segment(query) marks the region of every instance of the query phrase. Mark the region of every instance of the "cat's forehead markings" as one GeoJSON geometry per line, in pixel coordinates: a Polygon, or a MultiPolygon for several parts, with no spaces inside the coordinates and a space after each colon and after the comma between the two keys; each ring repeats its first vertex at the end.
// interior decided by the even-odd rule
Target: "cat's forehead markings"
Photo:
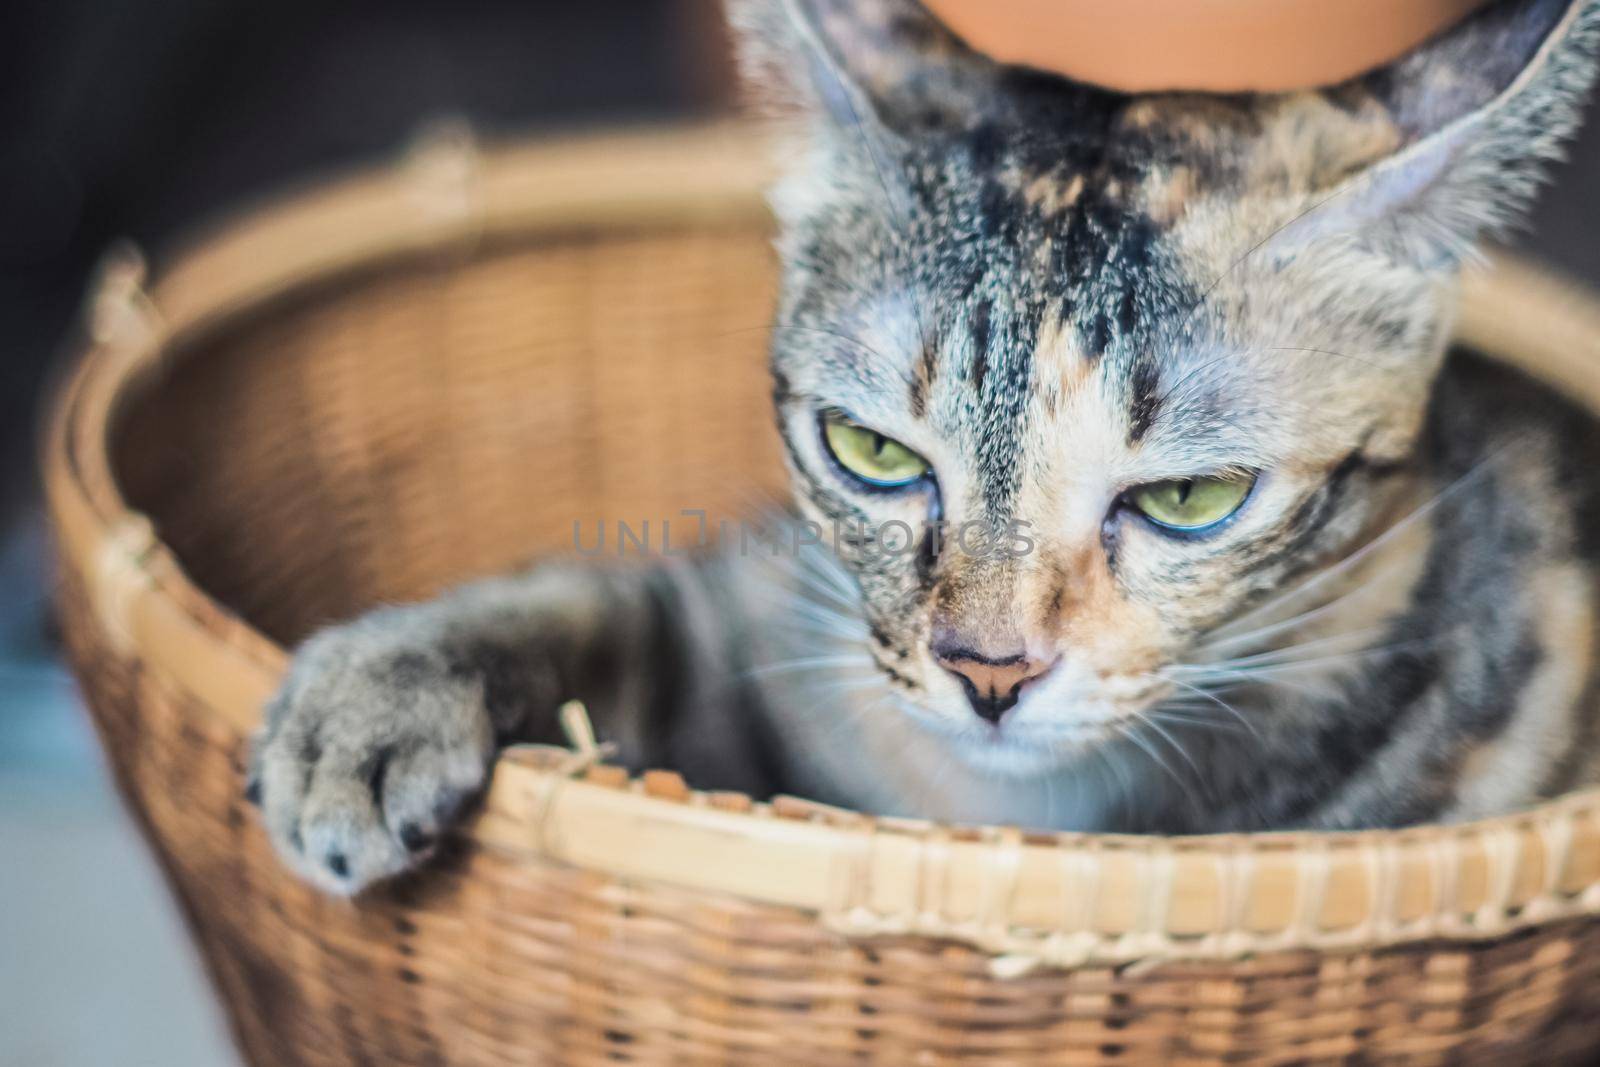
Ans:
{"type": "Polygon", "coordinates": [[[1261,135],[1251,141],[1252,150],[1240,157],[1247,163],[1243,176],[1247,188],[1270,189],[1279,183],[1292,192],[1312,192],[1325,189],[1398,150],[1405,138],[1393,114],[1370,94],[1349,88],[1333,91],[1308,91],[1283,95],[1264,107],[1261,135]]]}
{"type": "Polygon", "coordinates": [[[1148,171],[1139,185],[1138,194],[1139,204],[1154,224],[1162,228],[1170,227],[1182,217],[1199,191],[1199,184],[1195,169],[1189,165],[1176,164],[1168,166],[1155,166],[1148,171]]]}
{"type": "Polygon", "coordinates": [[[1154,219],[1171,222],[1180,215],[1183,204],[1203,191],[1259,194],[1315,192],[1394,152],[1406,138],[1395,115],[1368,89],[1357,84],[1237,100],[1189,95],[1172,95],[1134,101],[1123,110],[1117,123],[1127,143],[1143,145],[1147,158],[1140,198],[1154,219]]]}
{"type": "Polygon", "coordinates": [[[1158,147],[1163,155],[1173,158],[1205,158],[1221,146],[1235,142],[1254,125],[1254,114],[1245,106],[1214,97],[1175,94],[1141,99],[1130,103],[1120,114],[1118,124],[1125,135],[1146,145],[1153,155],[1158,147]]]}
{"type": "Polygon", "coordinates": [[[1134,365],[1128,379],[1128,428],[1127,439],[1130,446],[1137,446],[1150,430],[1160,412],[1161,397],[1158,391],[1160,376],[1156,364],[1148,358],[1141,358],[1134,365]]]}
{"type": "Polygon", "coordinates": [[[1064,174],[1057,171],[1046,171],[1030,177],[1021,188],[1021,199],[1027,207],[1045,217],[1059,215],[1075,206],[1084,189],[1085,179],[1081,171],[1064,174]]]}
{"type": "Polygon", "coordinates": [[[968,315],[968,327],[970,335],[971,359],[969,374],[974,390],[981,395],[989,366],[991,334],[992,303],[987,300],[978,300],[971,308],[968,315]]]}
{"type": "Polygon", "coordinates": [[[1046,310],[1040,325],[1035,345],[1034,362],[1040,383],[1057,382],[1060,396],[1071,397],[1078,392],[1093,372],[1096,362],[1087,357],[1075,330],[1070,329],[1058,307],[1046,310]]]}
{"type": "Polygon", "coordinates": [[[927,398],[932,391],[937,378],[939,355],[937,343],[928,342],[921,345],[918,357],[913,368],[909,388],[909,403],[914,416],[921,418],[925,416],[927,407],[927,398]]]}

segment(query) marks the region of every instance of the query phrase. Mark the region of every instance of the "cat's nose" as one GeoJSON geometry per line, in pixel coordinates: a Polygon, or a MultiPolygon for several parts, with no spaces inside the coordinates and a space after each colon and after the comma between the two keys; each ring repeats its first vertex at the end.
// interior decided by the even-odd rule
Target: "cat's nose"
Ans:
{"type": "Polygon", "coordinates": [[[962,647],[934,648],[936,661],[960,682],[973,709],[979,717],[990,723],[998,723],[1007,710],[1016,704],[1023,685],[1047,672],[1051,664],[1033,659],[1021,652],[1005,657],[993,657],[962,647]]]}

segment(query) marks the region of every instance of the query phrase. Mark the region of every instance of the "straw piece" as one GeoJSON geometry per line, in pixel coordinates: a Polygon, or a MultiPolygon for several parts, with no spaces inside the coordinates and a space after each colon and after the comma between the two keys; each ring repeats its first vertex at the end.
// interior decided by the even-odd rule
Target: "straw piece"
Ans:
{"type": "Polygon", "coordinates": [[[569,745],[578,755],[593,758],[599,753],[599,747],[594,730],[585,705],[579,700],[570,700],[561,705],[558,714],[558,719],[569,745]]]}

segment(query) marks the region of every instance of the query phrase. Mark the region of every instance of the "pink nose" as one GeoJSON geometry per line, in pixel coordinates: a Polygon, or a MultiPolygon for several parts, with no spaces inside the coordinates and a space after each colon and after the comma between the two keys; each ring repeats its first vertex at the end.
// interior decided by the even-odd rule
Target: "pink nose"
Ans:
{"type": "Polygon", "coordinates": [[[1031,659],[1022,653],[1000,658],[986,656],[968,648],[947,648],[934,649],[937,662],[960,682],[975,712],[987,722],[996,723],[1017,702],[1022,686],[1046,673],[1050,667],[1048,663],[1031,659]]]}

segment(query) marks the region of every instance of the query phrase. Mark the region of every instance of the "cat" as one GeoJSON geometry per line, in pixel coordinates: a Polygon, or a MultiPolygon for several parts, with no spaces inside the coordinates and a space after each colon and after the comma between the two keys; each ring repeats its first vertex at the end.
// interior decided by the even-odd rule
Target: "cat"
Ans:
{"type": "Polygon", "coordinates": [[[580,696],[629,767],[675,766],[698,786],[800,794],[870,812],[1050,828],[1169,833],[1393,826],[1501,813],[1600,778],[1596,650],[1600,429],[1588,414],[1523,374],[1448,345],[1459,272],[1481,237],[1516,221],[1578,117],[1600,38],[1597,0],[1496,0],[1388,66],[1331,88],[1266,95],[1122,94],[995,62],[969,49],[913,0],[730,0],[744,73],[781,131],[783,175],[771,193],[783,280],[771,350],[773,394],[802,535],[780,552],[736,546],[631,567],[567,558],[321,631],[300,647],[252,752],[249,791],[288,863],[327,890],[348,894],[418,863],[483,784],[499,745],[556,738],[555,708],[580,696]]]}

